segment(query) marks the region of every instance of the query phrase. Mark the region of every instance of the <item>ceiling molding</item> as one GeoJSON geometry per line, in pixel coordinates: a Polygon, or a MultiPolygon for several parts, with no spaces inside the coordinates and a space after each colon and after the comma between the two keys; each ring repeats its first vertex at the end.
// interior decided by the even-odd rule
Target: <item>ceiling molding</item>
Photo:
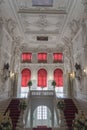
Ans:
{"type": "Polygon", "coordinates": [[[78,0],[73,0],[73,1],[70,11],[66,17],[65,23],[63,28],[62,31],[61,36],[59,40],[63,38],[61,37],[64,37],[65,32],[65,28],[66,28],[68,23],[72,16],[72,14],[75,8],[77,1],[78,0]]]}
{"type": "Polygon", "coordinates": [[[59,34],[59,30],[52,31],[48,31],[41,29],[43,30],[37,31],[32,31],[30,30],[28,31],[29,30],[25,31],[26,35],[31,34],[59,34]]]}
{"type": "Polygon", "coordinates": [[[50,10],[46,10],[34,9],[19,9],[18,13],[27,13],[32,14],[30,13],[34,14],[38,14],[36,13],[41,14],[67,14],[66,10],[53,10],[55,9],[50,10]]]}

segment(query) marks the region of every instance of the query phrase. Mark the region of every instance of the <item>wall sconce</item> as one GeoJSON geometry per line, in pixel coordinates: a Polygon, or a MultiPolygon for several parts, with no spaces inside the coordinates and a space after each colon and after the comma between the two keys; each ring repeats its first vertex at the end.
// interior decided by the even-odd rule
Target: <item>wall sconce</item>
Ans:
{"type": "Polygon", "coordinates": [[[75,65],[75,69],[77,70],[81,70],[81,65],[77,63],[75,65]]]}
{"type": "Polygon", "coordinates": [[[82,74],[83,77],[84,75],[84,78],[87,74],[87,69],[83,69],[82,74]]]}
{"type": "Polygon", "coordinates": [[[79,81],[81,79],[82,75],[81,65],[77,63],[75,65],[76,72],[75,70],[75,76],[79,81]]]}
{"type": "Polygon", "coordinates": [[[4,64],[4,66],[2,70],[1,71],[1,77],[3,81],[7,80],[10,76],[9,63],[5,63],[7,64],[4,64]]]}
{"type": "Polygon", "coordinates": [[[15,73],[14,72],[10,72],[10,78],[14,78],[15,73]]]}
{"type": "Polygon", "coordinates": [[[70,73],[70,76],[73,80],[75,77],[75,72],[74,71],[70,73]]]}

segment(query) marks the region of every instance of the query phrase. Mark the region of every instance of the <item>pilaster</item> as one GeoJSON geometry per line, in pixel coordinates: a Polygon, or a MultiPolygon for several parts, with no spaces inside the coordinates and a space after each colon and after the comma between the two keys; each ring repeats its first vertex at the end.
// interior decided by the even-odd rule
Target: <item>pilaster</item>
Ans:
{"type": "MultiPolygon", "coordinates": [[[[4,18],[0,17],[0,60],[1,58],[1,49],[3,36],[3,19],[4,18]]],[[[0,66],[1,64],[1,59],[0,61],[0,66]]]]}

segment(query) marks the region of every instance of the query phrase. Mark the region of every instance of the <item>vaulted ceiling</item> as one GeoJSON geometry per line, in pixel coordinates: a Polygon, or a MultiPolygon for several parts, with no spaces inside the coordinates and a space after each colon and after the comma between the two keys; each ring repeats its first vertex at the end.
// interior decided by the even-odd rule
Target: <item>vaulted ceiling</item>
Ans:
{"type": "MultiPolygon", "coordinates": [[[[35,43],[35,47],[36,45],[37,44],[43,42],[47,44],[48,42],[48,46],[52,44],[53,46],[57,46],[55,45],[60,44],[61,40],[60,38],[64,28],[68,16],[73,3],[73,0],[54,0],[52,6],[33,6],[32,0],[18,0],[14,0],[13,3],[16,13],[17,11],[17,16],[19,21],[24,34],[26,40],[25,42],[30,44],[35,43]],[[37,41],[37,36],[46,36],[48,37],[48,41],[37,41]]],[[[47,1],[45,0],[43,0],[41,4],[43,4],[47,3],[47,1]]],[[[37,0],[38,4],[40,1],[41,0],[37,0]]],[[[48,1],[49,4],[49,0],[48,1]]],[[[33,0],[34,1],[36,0],[33,0]]]]}
{"type": "Polygon", "coordinates": [[[10,5],[12,8],[16,17],[16,20],[18,24],[19,28],[21,28],[21,30],[24,41],[23,45],[26,46],[37,47],[41,45],[43,48],[46,44],[47,47],[53,47],[57,48],[63,46],[64,48],[67,38],[70,38],[71,32],[69,26],[73,24],[72,21],[75,21],[75,19],[79,19],[78,17],[82,10],[81,5],[81,1],[83,0],[8,0],[10,5]],[[48,37],[48,40],[46,41],[42,40],[38,41],[37,38],[37,36],[48,37]],[[36,4],[38,3],[39,4],[35,6],[34,4],[36,4]],[[34,2],[35,2],[37,3],[33,3],[34,2]],[[48,3],[51,2],[53,3],[48,3]],[[48,5],[51,4],[53,5],[48,5]],[[40,5],[42,6],[37,6],[40,5]],[[46,5],[47,3],[47,7],[46,5]]]}

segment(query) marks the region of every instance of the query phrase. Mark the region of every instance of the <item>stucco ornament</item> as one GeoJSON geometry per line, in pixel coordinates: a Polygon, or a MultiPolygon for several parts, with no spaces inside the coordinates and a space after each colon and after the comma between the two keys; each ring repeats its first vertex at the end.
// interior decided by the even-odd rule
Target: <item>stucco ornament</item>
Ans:
{"type": "Polygon", "coordinates": [[[84,6],[84,12],[87,13],[87,0],[82,0],[82,2],[84,6]]]}
{"type": "Polygon", "coordinates": [[[4,0],[0,0],[0,4],[4,3],[4,0]]]}
{"type": "Polygon", "coordinates": [[[16,23],[13,19],[9,18],[11,19],[6,20],[6,27],[11,36],[14,37],[14,35],[16,27],[16,23]]]}

